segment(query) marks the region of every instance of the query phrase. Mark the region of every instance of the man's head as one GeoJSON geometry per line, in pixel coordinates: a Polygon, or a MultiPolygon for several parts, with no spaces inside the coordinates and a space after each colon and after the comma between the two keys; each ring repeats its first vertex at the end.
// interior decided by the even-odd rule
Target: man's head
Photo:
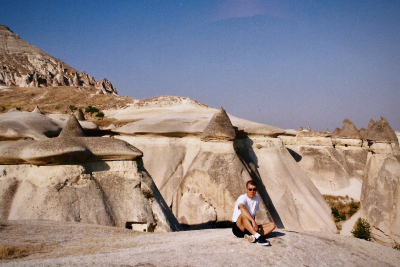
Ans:
{"type": "Polygon", "coordinates": [[[257,185],[255,181],[253,180],[249,180],[246,184],[246,194],[248,198],[252,199],[256,195],[257,189],[257,185]]]}

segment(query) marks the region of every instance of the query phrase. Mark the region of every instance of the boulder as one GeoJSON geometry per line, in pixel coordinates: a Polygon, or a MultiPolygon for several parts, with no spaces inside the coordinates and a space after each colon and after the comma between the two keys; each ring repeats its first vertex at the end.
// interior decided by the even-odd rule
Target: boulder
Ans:
{"type": "Polygon", "coordinates": [[[398,145],[398,140],[396,135],[390,125],[384,117],[380,117],[382,119],[374,123],[372,119],[371,120],[366,131],[365,135],[365,139],[377,142],[382,142],[397,143],[398,145]]]}
{"type": "Polygon", "coordinates": [[[83,137],[85,136],[84,131],[80,124],[76,118],[76,117],[72,115],[71,114],[69,119],[64,126],[63,130],[60,132],[59,137],[83,137]]]}
{"type": "Polygon", "coordinates": [[[220,141],[224,140],[229,141],[235,139],[236,134],[231,122],[227,114],[223,108],[221,107],[220,111],[214,114],[214,115],[209,123],[200,136],[200,138],[204,141],[209,141],[216,140],[220,141]]]}
{"type": "Polygon", "coordinates": [[[49,137],[53,137],[58,135],[61,130],[59,126],[50,119],[42,114],[29,112],[22,112],[17,110],[13,110],[6,113],[0,114],[0,141],[9,140],[16,140],[29,138],[39,140],[47,139],[49,137]]]}
{"type": "Polygon", "coordinates": [[[361,139],[361,136],[358,130],[354,124],[348,119],[346,118],[343,122],[343,127],[335,137],[340,138],[357,139],[361,139]]]}

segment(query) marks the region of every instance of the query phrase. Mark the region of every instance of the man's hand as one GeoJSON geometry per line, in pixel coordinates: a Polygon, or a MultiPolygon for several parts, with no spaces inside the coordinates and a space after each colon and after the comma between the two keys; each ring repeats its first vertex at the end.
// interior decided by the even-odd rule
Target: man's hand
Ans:
{"type": "Polygon", "coordinates": [[[254,231],[258,232],[259,227],[258,226],[256,222],[255,221],[254,219],[252,222],[251,220],[251,223],[253,227],[254,231]]]}

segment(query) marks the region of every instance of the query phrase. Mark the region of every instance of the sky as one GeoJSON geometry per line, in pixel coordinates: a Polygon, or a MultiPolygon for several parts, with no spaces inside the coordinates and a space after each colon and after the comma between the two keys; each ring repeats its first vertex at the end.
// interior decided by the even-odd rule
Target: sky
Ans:
{"type": "Polygon", "coordinates": [[[0,0],[0,24],[6,25],[23,39],[80,71],[84,71],[99,80],[105,77],[116,87],[119,95],[142,99],[165,95],[189,97],[215,108],[223,107],[228,113],[240,118],[288,129],[307,128],[323,131],[341,127],[344,119],[348,118],[359,128],[366,128],[370,119],[378,120],[383,116],[388,120],[394,130],[400,130],[400,1],[315,0],[247,0],[161,1],[157,0],[109,1],[18,1],[0,0]]]}

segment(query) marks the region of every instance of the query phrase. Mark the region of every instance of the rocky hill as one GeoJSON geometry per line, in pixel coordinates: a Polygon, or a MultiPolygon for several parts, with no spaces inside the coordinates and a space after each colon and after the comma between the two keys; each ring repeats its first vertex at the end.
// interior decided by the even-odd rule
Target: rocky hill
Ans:
{"type": "Polygon", "coordinates": [[[54,87],[63,86],[76,86],[93,87],[97,89],[97,93],[108,94],[117,94],[117,90],[108,80],[104,78],[100,81],[96,81],[93,76],[89,75],[84,72],[80,72],[69,66],[60,60],[48,54],[36,47],[24,41],[16,34],[4,25],[0,25],[0,85],[13,85],[21,87],[45,87],[50,86],[54,87]]]}

